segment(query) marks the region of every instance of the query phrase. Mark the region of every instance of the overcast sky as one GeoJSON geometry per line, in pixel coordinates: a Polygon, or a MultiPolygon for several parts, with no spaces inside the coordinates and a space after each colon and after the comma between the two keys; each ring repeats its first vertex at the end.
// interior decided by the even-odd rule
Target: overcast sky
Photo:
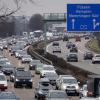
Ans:
{"type": "MultiPolygon", "coordinates": [[[[100,0],[34,0],[35,2],[35,4],[34,4],[27,2],[19,4],[21,5],[21,7],[20,11],[19,11],[14,15],[21,15],[30,16],[36,13],[65,13],[66,11],[66,4],[71,3],[96,3],[94,4],[98,3],[96,4],[100,3],[100,0]]],[[[13,1],[14,0],[0,0],[4,2],[1,3],[0,1],[0,7],[5,4],[5,5],[9,6],[10,9],[7,11],[11,11],[11,9],[16,9],[16,7],[13,1]]]]}

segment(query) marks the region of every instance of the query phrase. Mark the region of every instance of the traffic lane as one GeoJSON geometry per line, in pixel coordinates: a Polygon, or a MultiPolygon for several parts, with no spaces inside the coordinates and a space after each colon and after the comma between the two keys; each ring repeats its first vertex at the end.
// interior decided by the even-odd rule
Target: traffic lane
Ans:
{"type": "MultiPolygon", "coordinates": [[[[92,64],[92,61],[90,60],[84,60],[83,58],[83,54],[85,51],[89,51],[85,48],[85,43],[88,41],[84,39],[83,38],[81,42],[76,42],[77,45],[79,50],[83,52],[78,52],[79,61],[77,62],[68,62],[75,66],[83,69],[91,72],[96,74],[100,74],[100,65],[98,64],[92,64]]],[[[52,47],[53,49],[52,43],[47,46],[47,52],[48,52],[62,58],[66,61],[66,56],[69,52],[69,51],[66,46],[66,43],[68,42],[58,41],[60,45],[62,52],[63,53],[52,53],[52,47]]],[[[75,39],[71,39],[70,41],[75,42],[75,39]]]]}
{"type": "MultiPolygon", "coordinates": [[[[33,84],[33,89],[30,89],[26,88],[28,89],[24,88],[14,88],[14,84],[13,83],[9,81],[8,84],[8,91],[14,91],[16,94],[17,95],[19,96],[21,100],[35,100],[34,95],[34,90],[37,85],[38,81],[39,83],[40,76],[35,74],[35,72],[33,71],[31,71],[34,75],[33,81],[34,79],[33,84]]],[[[3,52],[7,55],[5,56],[14,64],[18,67],[20,67],[20,65],[25,66],[27,67],[28,69],[28,65],[29,64],[21,64],[21,61],[16,59],[14,56],[10,56],[9,52],[7,51],[3,52]],[[13,61],[14,62],[12,62],[12,61],[13,61]],[[27,66],[26,66],[26,65],[27,65],[27,66]]],[[[74,98],[70,98],[70,100],[79,100],[79,97],[72,97],[74,98]]]]}
{"type": "MultiPolygon", "coordinates": [[[[40,78],[39,75],[35,75],[35,72],[33,71],[30,72],[34,75],[33,80],[33,88],[32,89],[26,88],[14,88],[14,84],[12,82],[8,82],[8,91],[14,91],[16,94],[17,95],[19,96],[21,100],[34,100],[34,89],[37,85],[38,82],[40,78]]],[[[10,62],[16,66],[17,67],[24,66],[27,71],[28,69],[28,64],[22,64],[20,60],[19,60],[13,56],[10,56],[10,53],[7,51],[5,49],[3,53],[5,54],[5,58],[6,56],[10,61],[10,62]]]]}

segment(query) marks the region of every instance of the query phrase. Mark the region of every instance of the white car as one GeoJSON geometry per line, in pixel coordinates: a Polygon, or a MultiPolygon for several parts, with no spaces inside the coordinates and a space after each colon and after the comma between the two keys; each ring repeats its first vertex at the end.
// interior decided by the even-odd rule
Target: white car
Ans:
{"type": "Polygon", "coordinates": [[[45,74],[52,73],[56,73],[54,66],[50,65],[43,65],[43,67],[40,73],[40,76],[41,78],[45,76],[45,74]]]}
{"type": "Polygon", "coordinates": [[[53,51],[53,53],[58,52],[56,53],[61,53],[61,48],[58,46],[54,46],[53,49],[52,53],[53,51]]]}
{"type": "Polygon", "coordinates": [[[8,88],[7,79],[5,75],[1,72],[0,73],[0,90],[4,90],[8,88]]]}
{"type": "Polygon", "coordinates": [[[32,61],[32,59],[30,55],[26,55],[22,57],[22,63],[26,63],[27,62],[28,63],[32,61]]]}
{"type": "Polygon", "coordinates": [[[79,96],[79,86],[77,81],[76,78],[72,77],[74,76],[68,75],[67,76],[63,76],[58,78],[56,81],[56,87],[57,89],[67,91],[65,92],[69,95],[75,95],[79,96]]]}
{"type": "Polygon", "coordinates": [[[95,54],[93,58],[92,57],[92,62],[93,64],[98,63],[100,63],[100,54],[95,54]]]}
{"type": "Polygon", "coordinates": [[[88,92],[87,88],[87,84],[83,85],[83,86],[80,90],[83,97],[87,97],[87,92],[88,92]]]}

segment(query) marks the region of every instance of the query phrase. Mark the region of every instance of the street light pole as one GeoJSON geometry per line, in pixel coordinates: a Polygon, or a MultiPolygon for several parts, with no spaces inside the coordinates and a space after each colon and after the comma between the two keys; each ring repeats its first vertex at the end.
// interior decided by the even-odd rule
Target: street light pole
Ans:
{"type": "Polygon", "coordinates": [[[45,56],[47,52],[46,51],[47,39],[46,31],[47,25],[47,23],[45,21],[44,28],[44,40],[45,38],[44,42],[45,42],[44,52],[45,56]]]}

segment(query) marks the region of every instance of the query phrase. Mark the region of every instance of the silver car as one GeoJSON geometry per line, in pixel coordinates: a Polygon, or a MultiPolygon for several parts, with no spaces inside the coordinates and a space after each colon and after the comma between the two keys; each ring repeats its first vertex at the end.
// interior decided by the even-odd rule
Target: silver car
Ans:
{"type": "Polygon", "coordinates": [[[69,100],[67,95],[65,91],[59,90],[49,90],[49,93],[47,95],[46,100],[69,100]]]}

